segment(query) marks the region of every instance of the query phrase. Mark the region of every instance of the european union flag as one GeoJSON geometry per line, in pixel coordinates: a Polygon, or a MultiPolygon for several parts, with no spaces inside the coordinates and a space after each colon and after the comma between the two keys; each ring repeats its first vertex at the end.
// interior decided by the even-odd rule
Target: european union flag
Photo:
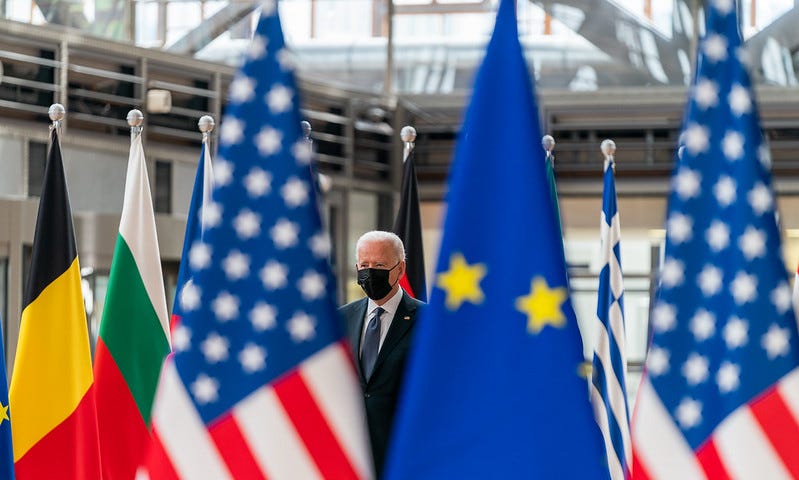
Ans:
{"type": "MultiPolygon", "coordinates": [[[[0,478],[12,480],[15,478],[14,465],[9,407],[8,388],[5,359],[2,350],[0,350],[0,478]]],[[[3,340],[2,329],[0,329],[0,347],[5,345],[3,340]]]]}
{"type": "Polygon", "coordinates": [[[579,330],[569,297],[562,242],[546,175],[536,103],[529,73],[519,44],[514,0],[502,0],[493,34],[477,78],[451,169],[447,212],[431,300],[417,326],[386,469],[386,479],[467,478],[559,478],[588,479],[608,477],[600,434],[591,412],[587,383],[578,373],[583,357],[579,330]]]}

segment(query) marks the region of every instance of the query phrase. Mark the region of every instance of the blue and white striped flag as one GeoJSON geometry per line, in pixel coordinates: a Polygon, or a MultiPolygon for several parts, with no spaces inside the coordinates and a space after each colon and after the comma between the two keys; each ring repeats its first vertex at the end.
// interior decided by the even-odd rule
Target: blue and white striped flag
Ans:
{"type": "Polygon", "coordinates": [[[594,349],[591,400],[597,422],[603,435],[610,475],[613,480],[623,480],[629,471],[629,460],[631,456],[629,417],[625,382],[626,372],[625,333],[623,298],[624,292],[620,252],[620,230],[615,187],[612,155],[605,161],[603,203],[601,219],[601,252],[603,263],[599,278],[597,314],[598,321],[594,349]]]}

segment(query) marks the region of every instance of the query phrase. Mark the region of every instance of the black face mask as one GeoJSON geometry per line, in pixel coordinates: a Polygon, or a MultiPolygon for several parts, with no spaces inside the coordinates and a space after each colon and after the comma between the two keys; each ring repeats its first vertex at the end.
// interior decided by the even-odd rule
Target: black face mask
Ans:
{"type": "Polygon", "coordinates": [[[366,268],[357,271],[357,282],[362,288],[370,299],[377,301],[385,297],[391,290],[393,286],[389,281],[389,275],[392,270],[398,266],[400,261],[395,266],[388,269],[366,268]]]}

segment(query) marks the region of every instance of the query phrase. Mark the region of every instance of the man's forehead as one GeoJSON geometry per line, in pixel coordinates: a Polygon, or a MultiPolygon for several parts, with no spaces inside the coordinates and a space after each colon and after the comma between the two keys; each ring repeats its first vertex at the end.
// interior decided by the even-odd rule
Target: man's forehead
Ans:
{"type": "Polygon", "coordinates": [[[364,258],[368,257],[372,258],[377,257],[384,257],[388,258],[393,256],[393,251],[389,242],[385,241],[372,241],[370,242],[366,242],[362,244],[357,253],[359,258],[364,258]]]}

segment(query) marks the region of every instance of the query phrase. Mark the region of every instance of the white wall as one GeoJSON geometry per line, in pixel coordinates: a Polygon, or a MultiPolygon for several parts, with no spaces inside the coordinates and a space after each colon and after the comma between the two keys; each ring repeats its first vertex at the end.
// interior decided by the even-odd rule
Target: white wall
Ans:
{"type": "Polygon", "coordinates": [[[23,138],[0,136],[0,168],[2,172],[0,176],[0,195],[21,195],[25,194],[26,182],[23,178],[23,148],[24,142],[23,138]]]}
{"type": "Polygon", "coordinates": [[[89,211],[99,213],[120,213],[122,208],[128,158],[126,154],[111,153],[76,147],[63,146],[62,151],[63,159],[70,197],[70,201],[73,212],[89,211]]]}

